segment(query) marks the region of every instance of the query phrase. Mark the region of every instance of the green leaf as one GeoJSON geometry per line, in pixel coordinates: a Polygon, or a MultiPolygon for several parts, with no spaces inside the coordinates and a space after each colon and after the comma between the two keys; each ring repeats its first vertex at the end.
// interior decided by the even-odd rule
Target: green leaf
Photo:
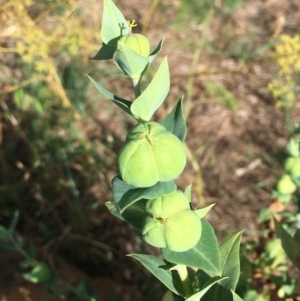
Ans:
{"type": "Polygon", "coordinates": [[[201,300],[201,299],[213,285],[219,282],[225,278],[221,278],[218,276],[215,277],[211,278],[204,286],[200,291],[186,299],[186,301],[196,301],[201,300]]]}
{"type": "MultiPolygon", "coordinates": [[[[8,229],[7,230],[4,226],[0,225],[0,240],[3,239],[4,239],[8,238],[12,236],[12,232],[8,229]]],[[[1,243],[0,245],[1,247],[1,243]]]]}
{"type": "Polygon", "coordinates": [[[164,268],[166,265],[165,261],[157,257],[151,256],[152,255],[136,254],[130,254],[129,256],[133,257],[139,261],[157,278],[170,290],[176,294],[183,296],[184,296],[184,294],[181,281],[178,275],[177,271],[168,271],[170,270],[164,268]]]}
{"type": "Polygon", "coordinates": [[[257,222],[260,224],[265,222],[271,220],[274,215],[275,212],[270,210],[269,208],[262,208],[259,212],[258,218],[257,222]]]}
{"type": "Polygon", "coordinates": [[[145,57],[140,55],[122,42],[118,42],[118,47],[113,56],[113,58],[116,64],[125,74],[129,76],[133,79],[135,80],[139,80],[144,73],[147,68],[149,64],[148,58],[145,57]]]}
{"type": "Polygon", "coordinates": [[[150,65],[155,58],[157,54],[161,51],[163,42],[164,42],[164,39],[162,39],[159,43],[157,47],[155,49],[150,55],[148,58],[149,63],[150,65]]]}
{"type": "Polygon", "coordinates": [[[159,68],[154,77],[150,83],[140,96],[133,102],[131,106],[131,110],[132,114],[144,121],[149,121],[155,112],[165,99],[169,91],[170,85],[170,79],[167,58],[165,58],[162,62],[159,68]]]}
{"type": "Polygon", "coordinates": [[[294,182],[297,186],[299,189],[300,185],[300,178],[298,177],[296,177],[292,175],[290,175],[290,176],[294,182]]]}
{"type": "Polygon", "coordinates": [[[281,240],[281,244],[287,255],[294,265],[298,267],[299,270],[300,268],[300,244],[284,229],[278,221],[274,218],[274,219],[276,234],[281,240]]]}
{"type": "Polygon", "coordinates": [[[16,210],[14,213],[9,226],[9,231],[11,231],[11,234],[15,229],[19,220],[19,211],[16,210]]]}
{"type": "Polygon", "coordinates": [[[124,220],[136,228],[141,230],[143,227],[144,221],[147,215],[145,211],[145,207],[148,200],[146,199],[142,199],[137,202],[136,202],[131,205],[125,210],[122,213],[124,220]]]}
{"type": "Polygon", "coordinates": [[[223,287],[221,283],[227,279],[223,280],[224,279],[220,280],[220,283],[218,283],[211,288],[205,295],[201,301],[232,301],[232,296],[231,291],[223,287]]]}
{"type": "Polygon", "coordinates": [[[103,43],[100,49],[97,54],[93,57],[90,59],[95,60],[107,60],[112,59],[115,52],[117,48],[118,47],[111,46],[104,43],[103,43]]]}
{"type": "Polygon", "coordinates": [[[298,242],[299,245],[300,243],[300,229],[297,229],[294,235],[294,239],[298,242]]]}
{"type": "Polygon", "coordinates": [[[174,252],[166,248],[162,248],[162,253],[166,260],[178,264],[182,264],[200,269],[206,272],[211,277],[217,276],[221,276],[220,256],[219,252],[219,248],[216,237],[214,231],[212,227],[207,221],[202,219],[202,234],[200,239],[196,246],[189,250],[185,252],[174,252]]]}
{"type": "Polygon", "coordinates": [[[233,301],[243,301],[243,299],[239,296],[232,290],[231,290],[233,298],[233,301]]]}
{"type": "Polygon", "coordinates": [[[286,147],[286,152],[290,155],[294,157],[300,157],[300,139],[295,138],[291,138],[289,142],[286,147]]]}
{"type": "Polygon", "coordinates": [[[134,203],[142,199],[153,199],[170,193],[176,190],[177,187],[174,181],[159,182],[154,185],[150,187],[142,188],[138,188],[134,186],[130,185],[122,180],[118,175],[112,181],[112,185],[114,200],[119,208],[121,213],[130,206],[134,203]]]}
{"type": "Polygon", "coordinates": [[[208,206],[200,209],[198,209],[194,211],[198,216],[199,218],[203,218],[212,208],[213,206],[214,208],[215,204],[212,204],[208,206]]]}
{"type": "Polygon", "coordinates": [[[295,286],[293,292],[293,294],[297,294],[300,295],[300,279],[296,280],[295,286]]]}
{"type": "Polygon", "coordinates": [[[127,113],[132,116],[133,116],[130,109],[132,102],[129,101],[121,98],[115,95],[108,91],[98,83],[92,78],[91,77],[87,75],[87,76],[100,93],[102,94],[111,100],[122,109],[127,113]]]}
{"type": "Polygon", "coordinates": [[[177,103],[177,104],[167,117],[160,122],[160,124],[164,126],[167,130],[171,132],[175,135],[182,141],[184,141],[186,136],[187,129],[183,113],[182,105],[182,101],[183,97],[182,98],[181,97],[177,103]]]}
{"type": "Polygon", "coordinates": [[[124,221],[124,219],[120,212],[118,207],[115,202],[108,201],[104,203],[106,204],[105,205],[110,212],[111,214],[120,219],[124,221]]]}
{"type": "Polygon", "coordinates": [[[190,203],[192,199],[192,185],[190,184],[186,189],[184,193],[187,198],[189,201],[190,203]]]}
{"type": "Polygon", "coordinates": [[[229,278],[224,281],[220,284],[226,288],[226,289],[230,289],[235,290],[240,274],[240,253],[239,255],[240,248],[240,244],[242,232],[238,232],[230,237],[220,245],[220,249],[221,271],[222,275],[229,278]]]}
{"type": "Polygon", "coordinates": [[[101,31],[101,37],[103,42],[108,45],[117,46],[117,38],[129,34],[129,26],[126,20],[123,15],[114,3],[110,0],[104,0],[103,7],[103,11],[101,31]]]}
{"type": "Polygon", "coordinates": [[[141,230],[143,226],[144,219],[145,219],[147,215],[145,211],[145,206],[147,201],[146,199],[142,199],[139,201],[134,203],[121,213],[120,214],[120,210],[115,202],[106,202],[105,204],[111,214],[120,219],[130,224],[136,228],[141,230]]]}
{"type": "MultiPolygon", "coordinates": [[[[248,301],[270,301],[270,297],[268,293],[269,292],[266,292],[263,294],[258,293],[256,290],[252,289],[248,290],[246,292],[243,296],[243,300],[248,301]]],[[[240,300],[238,299],[237,299],[238,301],[240,300]]]]}
{"type": "Polygon", "coordinates": [[[41,263],[37,263],[33,268],[30,273],[26,273],[22,275],[24,279],[25,279],[33,283],[46,283],[50,281],[54,276],[53,272],[50,269],[46,263],[42,262],[41,263]]]}

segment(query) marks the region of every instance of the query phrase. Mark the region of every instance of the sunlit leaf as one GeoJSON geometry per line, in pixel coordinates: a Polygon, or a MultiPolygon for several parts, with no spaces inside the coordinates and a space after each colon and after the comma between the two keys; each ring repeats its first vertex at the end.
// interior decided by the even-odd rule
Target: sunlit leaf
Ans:
{"type": "Polygon", "coordinates": [[[183,296],[184,296],[184,294],[180,278],[179,277],[177,271],[168,271],[170,270],[163,267],[167,265],[166,264],[162,259],[150,255],[138,254],[130,254],[129,256],[133,257],[139,261],[157,278],[170,290],[176,294],[183,296]]]}
{"type": "MultiPolygon", "coordinates": [[[[197,301],[201,300],[201,299],[213,285],[219,282],[224,279],[218,276],[211,278],[204,286],[200,291],[186,299],[186,301],[197,301]]],[[[213,301],[218,301],[216,300],[210,300],[213,301]]]]}
{"type": "Polygon", "coordinates": [[[112,101],[127,113],[132,116],[132,114],[130,110],[130,105],[131,107],[132,102],[129,101],[121,98],[115,95],[107,90],[101,85],[94,80],[94,79],[87,75],[87,76],[89,79],[101,94],[102,94],[108,98],[112,101]]]}
{"type": "Polygon", "coordinates": [[[212,204],[208,206],[200,209],[198,209],[194,211],[198,216],[199,218],[203,218],[214,206],[216,204],[212,204]]]}
{"type": "Polygon", "coordinates": [[[149,63],[148,58],[145,57],[140,55],[122,42],[118,42],[118,47],[113,56],[113,58],[117,66],[127,75],[136,80],[140,79],[142,75],[147,67],[149,63]]]}
{"type": "Polygon", "coordinates": [[[275,224],[276,235],[281,239],[282,246],[290,260],[292,261],[292,263],[300,269],[300,245],[282,226],[275,218],[273,220],[275,224]]]}
{"type": "Polygon", "coordinates": [[[170,87],[170,79],[167,58],[165,58],[162,62],[158,70],[150,83],[143,92],[133,103],[131,109],[132,114],[144,121],[149,121],[155,112],[164,101],[169,91],[170,87]]]}
{"type": "Polygon", "coordinates": [[[238,232],[230,237],[220,245],[220,250],[221,270],[222,276],[228,277],[226,280],[222,281],[221,285],[228,289],[235,290],[239,277],[240,273],[240,243],[242,232],[238,232]]]}
{"type": "Polygon", "coordinates": [[[178,137],[181,141],[185,140],[187,130],[182,107],[182,99],[184,98],[180,98],[173,110],[171,111],[167,117],[160,122],[160,124],[164,126],[167,130],[171,132],[178,137]]]}
{"type": "Polygon", "coordinates": [[[231,290],[233,298],[233,301],[244,301],[241,297],[236,294],[233,290],[231,290]]]}
{"type": "Polygon", "coordinates": [[[108,45],[110,44],[114,46],[116,46],[117,40],[116,42],[116,38],[120,37],[120,36],[129,34],[129,26],[126,20],[123,15],[114,3],[110,0],[104,0],[103,5],[103,11],[101,31],[101,37],[103,42],[108,45]]]}

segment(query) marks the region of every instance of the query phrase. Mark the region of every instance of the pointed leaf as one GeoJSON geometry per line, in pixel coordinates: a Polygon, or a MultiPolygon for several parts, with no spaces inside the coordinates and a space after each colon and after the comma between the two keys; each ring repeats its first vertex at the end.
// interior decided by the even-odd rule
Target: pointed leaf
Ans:
{"type": "Polygon", "coordinates": [[[226,288],[226,289],[230,289],[235,290],[240,274],[240,244],[242,232],[238,232],[230,237],[220,245],[220,249],[221,271],[222,275],[229,278],[224,281],[220,284],[226,288]]]}
{"type": "Polygon", "coordinates": [[[145,218],[147,217],[147,213],[145,211],[145,207],[148,200],[146,199],[142,199],[134,203],[128,207],[122,213],[124,220],[136,228],[141,230],[143,227],[145,218]]]}
{"type": "Polygon", "coordinates": [[[118,207],[115,202],[108,201],[104,203],[106,204],[105,205],[110,212],[111,214],[120,219],[124,221],[124,219],[120,212],[118,207]]]}
{"type": "Polygon", "coordinates": [[[140,55],[122,42],[118,42],[118,47],[113,56],[113,58],[116,64],[125,74],[129,76],[133,79],[138,80],[145,71],[145,70],[148,66],[149,63],[148,58],[145,57],[140,55]]]}
{"type": "Polygon", "coordinates": [[[198,216],[199,218],[203,218],[212,208],[215,204],[212,204],[208,206],[200,209],[198,209],[194,211],[198,216]]]}
{"type": "Polygon", "coordinates": [[[219,282],[225,278],[221,278],[218,276],[215,277],[211,278],[204,286],[200,291],[186,299],[186,301],[196,301],[201,300],[201,299],[213,285],[219,282]]]}
{"type": "Polygon", "coordinates": [[[294,239],[298,242],[299,245],[300,243],[300,229],[297,229],[294,235],[294,239]]]}
{"type": "Polygon", "coordinates": [[[278,221],[274,218],[273,220],[275,224],[276,235],[281,239],[282,246],[287,255],[294,265],[298,267],[299,270],[300,268],[300,244],[284,229],[278,221]]]}
{"type": "Polygon", "coordinates": [[[149,62],[150,65],[155,58],[157,54],[161,51],[163,42],[164,42],[164,39],[162,39],[159,43],[155,50],[152,52],[148,58],[149,62]]]}
{"type": "Polygon", "coordinates": [[[187,129],[183,113],[182,104],[182,99],[184,98],[180,98],[180,99],[177,103],[177,104],[174,108],[166,118],[159,123],[164,126],[167,130],[171,132],[175,135],[182,141],[184,141],[186,136],[187,129]]]}
{"type": "Polygon", "coordinates": [[[226,301],[232,301],[232,295],[230,290],[228,290],[222,286],[222,282],[227,280],[223,278],[207,292],[201,301],[221,301],[219,300],[226,301]]]}
{"type": "Polygon", "coordinates": [[[97,54],[93,57],[90,59],[95,60],[107,60],[112,59],[115,52],[117,48],[113,46],[108,45],[104,43],[103,43],[100,49],[97,54]]]}
{"type": "Polygon", "coordinates": [[[220,258],[219,249],[216,237],[214,231],[212,227],[207,221],[202,219],[202,234],[200,239],[196,246],[189,250],[185,252],[174,252],[168,249],[164,248],[162,250],[164,258],[170,262],[178,264],[182,264],[204,270],[208,275],[212,277],[217,276],[221,276],[220,258]]]}
{"type": "MultiPolygon", "coordinates": [[[[8,238],[12,236],[12,232],[8,229],[7,230],[4,226],[0,225],[0,240],[8,238]]],[[[1,243],[0,245],[1,247],[1,243]]]]}
{"type": "Polygon", "coordinates": [[[138,202],[136,202],[130,206],[121,214],[119,209],[116,203],[114,202],[106,202],[105,204],[111,214],[120,219],[130,224],[134,227],[141,230],[143,226],[144,219],[145,219],[147,215],[145,211],[145,207],[147,200],[143,199],[138,202]]]}
{"type": "Polygon", "coordinates": [[[233,301],[244,301],[241,297],[236,294],[233,290],[231,290],[233,298],[233,301]]]}
{"type": "Polygon", "coordinates": [[[167,265],[166,264],[162,259],[150,255],[136,254],[130,254],[129,256],[133,257],[139,261],[157,278],[170,290],[176,294],[183,296],[184,296],[183,290],[182,286],[181,281],[176,271],[170,271],[166,269],[162,268],[167,265]]]}
{"type": "Polygon", "coordinates": [[[160,182],[150,187],[142,188],[138,188],[134,186],[130,185],[125,182],[117,175],[112,181],[114,201],[115,201],[119,208],[121,213],[127,208],[139,200],[144,199],[153,199],[170,193],[176,190],[177,187],[174,181],[160,182]]]}
{"type": "Polygon", "coordinates": [[[130,105],[131,107],[132,102],[129,101],[121,98],[115,95],[108,91],[98,83],[92,78],[91,77],[87,75],[87,76],[97,89],[99,92],[111,100],[122,109],[127,113],[132,116],[132,114],[130,110],[130,105]]]}
{"type": "Polygon", "coordinates": [[[131,112],[140,119],[144,121],[149,121],[155,112],[165,99],[169,91],[170,85],[170,79],[167,58],[165,58],[162,62],[157,72],[154,77],[150,83],[140,96],[134,101],[131,107],[131,112]]]}
{"type": "Polygon", "coordinates": [[[104,0],[103,7],[103,11],[101,31],[101,36],[102,40],[105,44],[109,44],[115,46],[117,45],[117,41],[116,38],[120,37],[120,36],[129,34],[129,26],[126,20],[123,15],[114,3],[110,0],[104,0]]]}
{"type": "Polygon", "coordinates": [[[11,234],[15,229],[18,223],[19,219],[19,211],[16,210],[13,215],[12,219],[9,226],[9,230],[11,231],[11,234]]]}
{"type": "Polygon", "coordinates": [[[186,189],[184,193],[187,198],[189,201],[190,203],[192,199],[192,194],[191,196],[192,192],[192,185],[190,184],[186,189]]]}

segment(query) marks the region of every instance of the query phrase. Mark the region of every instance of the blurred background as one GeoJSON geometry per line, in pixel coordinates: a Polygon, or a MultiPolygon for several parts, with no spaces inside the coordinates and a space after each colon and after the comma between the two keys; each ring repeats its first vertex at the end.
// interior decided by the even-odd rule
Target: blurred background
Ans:
{"type": "MultiPolygon", "coordinates": [[[[16,212],[20,212],[14,235],[16,241],[22,240],[24,249],[32,248],[37,259],[47,263],[64,283],[75,285],[82,280],[99,292],[104,300],[148,300],[161,297],[164,290],[144,268],[124,254],[135,253],[159,254],[157,250],[146,245],[142,240],[139,232],[110,215],[103,203],[112,200],[111,180],[117,173],[116,156],[133,121],[96,91],[84,74],[88,74],[114,94],[133,100],[132,82],[116,68],[113,61],[90,61],[101,46],[100,32],[102,9],[102,0],[0,0],[0,224],[7,228],[16,212]]],[[[259,211],[272,203],[272,189],[283,170],[277,159],[283,152],[294,124],[300,123],[299,83],[300,61],[300,5],[298,0],[214,0],[185,1],[181,0],[114,1],[128,20],[135,19],[138,25],[133,31],[147,35],[153,50],[164,36],[163,49],[145,77],[150,81],[161,60],[168,54],[171,77],[171,90],[166,101],[154,117],[159,121],[169,112],[180,97],[184,94],[184,108],[188,129],[186,142],[189,160],[186,169],[177,180],[178,187],[184,189],[192,182],[194,207],[217,203],[208,217],[221,241],[228,235],[244,229],[243,243],[246,249],[259,242],[259,248],[251,248],[249,261],[258,259],[265,238],[264,233],[271,225],[258,222],[259,211]]],[[[21,253],[2,250],[0,254],[0,299],[9,301],[23,300],[24,294],[31,296],[31,300],[54,299],[43,295],[46,289],[22,282],[21,253]]],[[[253,268],[247,277],[256,291],[272,290],[267,276],[253,268]]]]}

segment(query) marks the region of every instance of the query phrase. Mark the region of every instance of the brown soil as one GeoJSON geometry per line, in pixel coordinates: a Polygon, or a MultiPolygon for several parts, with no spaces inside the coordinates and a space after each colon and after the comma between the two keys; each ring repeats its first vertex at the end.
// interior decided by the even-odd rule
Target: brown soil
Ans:
{"type": "MultiPolygon", "coordinates": [[[[283,112],[275,107],[275,102],[266,86],[276,71],[276,65],[270,58],[272,46],[258,52],[262,44],[266,46],[274,34],[282,33],[293,34],[300,29],[300,6],[297,0],[291,1],[287,0],[249,1],[244,0],[242,5],[231,14],[219,13],[213,18],[209,27],[200,26],[195,19],[187,26],[174,26],[180,17],[179,1],[162,1],[154,13],[147,33],[153,48],[157,41],[165,36],[164,48],[153,67],[154,71],[164,55],[168,55],[171,77],[171,90],[165,106],[159,110],[155,117],[158,121],[167,113],[181,96],[185,95],[184,101],[188,130],[186,144],[192,155],[184,172],[178,179],[178,186],[183,189],[193,183],[193,202],[196,207],[216,203],[208,217],[221,241],[228,234],[244,230],[244,240],[257,240],[263,227],[257,224],[258,211],[272,203],[271,191],[282,170],[275,157],[284,151],[288,136],[283,112]],[[221,104],[219,98],[208,94],[205,88],[206,83],[211,81],[224,85],[236,98],[238,107],[236,111],[221,104]],[[199,46],[196,42],[204,36],[209,44],[196,56],[199,46]],[[240,53],[233,52],[237,46],[241,47],[240,53]]],[[[132,125],[132,120],[126,119],[118,108],[112,110],[105,100],[98,112],[91,112],[91,119],[79,121],[82,133],[95,147],[95,151],[104,157],[107,165],[100,176],[101,183],[96,182],[79,188],[87,206],[98,200],[100,206],[94,211],[84,207],[84,214],[90,216],[86,231],[77,230],[80,225],[67,225],[53,241],[45,242],[33,224],[21,224],[18,230],[42,246],[40,257],[50,263],[61,279],[69,283],[76,283],[82,278],[97,289],[106,301],[112,293],[133,300],[141,299],[141,295],[149,297],[156,282],[140,265],[124,255],[136,252],[158,254],[157,250],[146,245],[139,238],[139,233],[110,215],[103,203],[112,198],[109,181],[116,175],[115,155],[122,144],[126,131],[122,128],[123,124],[129,129],[132,125]],[[102,147],[95,143],[99,140],[110,147],[102,147]],[[114,144],[108,144],[109,138],[113,137],[114,144]]],[[[17,260],[10,252],[0,253],[0,301],[30,300],[34,301],[55,299],[44,294],[44,288],[26,283],[21,278],[17,260]]],[[[136,19],[141,26],[152,1],[121,1],[117,2],[126,17],[136,19]]],[[[117,95],[125,97],[132,95],[130,82],[124,78],[120,80],[112,79],[105,83],[106,87],[117,95]]],[[[45,213],[45,218],[55,225],[72,220],[63,200],[55,212],[59,217],[45,213]]],[[[293,123],[300,123],[300,103],[298,98],[293,107],[293,123]]],[[[74,172],[89,173],[74,162],[74,172]]],[[[99,62],[99,68],[113,68],[113,64],[99,62]]],[[[6,123],[4,139],[11,138],[6,123]]],[[[40,216],[27,218],[31,221],[35,218],[44,219],[40,216]]],[[[12,100],[9,94],[5,101],[12,100]]],[[[86,161],[93,160],[87,155],[86,161]]],[[[154,287],[163,292],[160,286],[154,287]]]]}

